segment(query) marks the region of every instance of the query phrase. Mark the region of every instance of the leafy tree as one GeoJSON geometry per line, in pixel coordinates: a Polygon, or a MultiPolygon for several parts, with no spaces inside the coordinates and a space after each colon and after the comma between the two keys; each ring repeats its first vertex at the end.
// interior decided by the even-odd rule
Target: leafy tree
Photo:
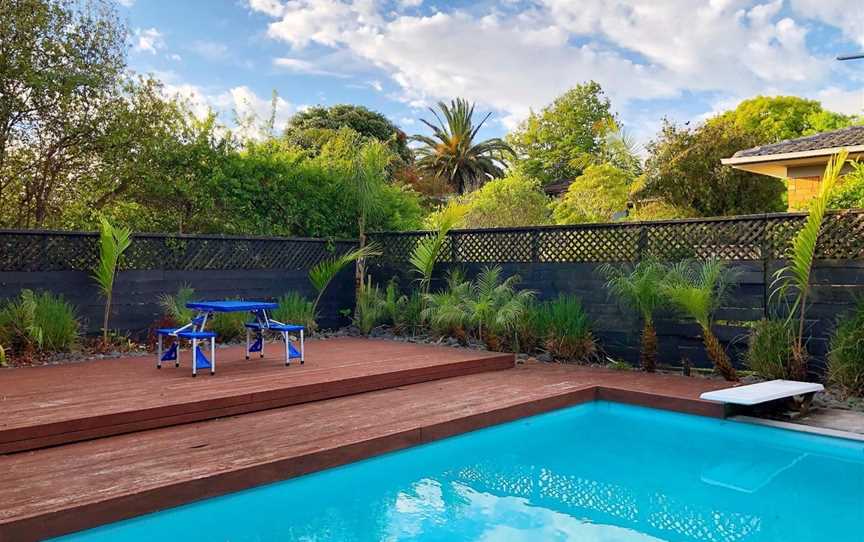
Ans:
{"type": "Polygon", "coordinates": [[[721,164],[721,159],[731,156],[739,150],[759,145],[763,141],[759,135],[745,130],[730,121],[717,119],[696,127],[681,127],[669,122],[665,122],[657,139],[646,145],[650,156],[647,160],[644,187],[636,194],[638,198],[658,198],[673,206],[692,210],[700,216],[720,216],[785,210],[783,198],[785,187],[781,180],[739,170],[721,164]]]}
{"type": "Polygon", "coordinates": [[[22,228],[44,226],[50,216],[59,212],[67,201],[75,200],[78,176],[92,167],[92,147],[97,140],[102,117],[102,105],[111,94],[125,67],[125,47],[126,29],[118,20],[112,4],[99,0],[80,2],[72,0],[14,0],[0,3],[0,210],[0,224],[22,228]]]}
{"type": "Polygon", "coordinates": [[[552,214],[556,224],[574,224],[588,222],[606,222],[611,221],[614,213],[626,210],[630,184],[632,179],[629,174],[609,164],[589,166],[584,173],[575,179],[563,196],[552,204],[552,214]]]}
{"type": "MultiPolygon", "coordinates": [[[[483,228],[512,227],[549,224],[549,199],[540,188],[539,183],[520,173],[514,172],[503,178],[492,180],[479,189],[457,199],[457,203],[465,207],[467,213],[462,224],[466,228],[483,228]]],[[[442,211],[437,211],[426,218],[427,224],[434,224],[442,211]]]]}
{"type": "Polygon", "coordinates": [[[503,160],[505,156],[513,155],[513,151],[508,144],[497,137],[475,143],[477,133],[492,114],[488,113],[477,125],[473,124],[474,105],[461,98],[451,101],[449,105],[439,101],[438,106],[441,114],[430,108],[436,123],[421,119],[433,132],[433,136],[416,135],[411,138],[422,144],[416,151],[418,169],[427,174],[445,179],[460,194],[479,187],[491,179],[503,176],[503,160]]]}
{"type": "Polygon", "coordinates": [[[757,135],[762,144],[772,143],[850,126],[855,121],[854,117],[825,110],[820,102],[792,96],[757,97],[742,101],[735,109],[726,112],[709,121],[722,124],[730,123],[746,132],[757,135]]]}
{"type": "Polygon", "coordinates": [[[830,194],[828,204],[829,208],[836,209],[864,208],[864,162],[852,161],[848,163],[852,169],[840,179],[830,194]]]}
{"type": "Polygon", "coordinates": [[[306,148],[320,149],[323,140],[341,128],[349,128],[365,137],[388,143],[401,160],[409,164],[413,159],[406,134],[382,114],[358,105],[341,104],[328,107],[316,106],[297,113],[291,117],[284,132],[284,137],[289,143],[306,148]]]}
{"type": "Polygon", "coordinates": [[[516,152],[518,168],[529,176],[540,180],[543,185],[556,181],[573,179],[580,175],[584,167],[585,156],[595,154],[601,149],[604,140],[616,124],[609,100],[598,83],[591,81],[572,88],[538,113],[532,113],[506,139],[516,152]]]}

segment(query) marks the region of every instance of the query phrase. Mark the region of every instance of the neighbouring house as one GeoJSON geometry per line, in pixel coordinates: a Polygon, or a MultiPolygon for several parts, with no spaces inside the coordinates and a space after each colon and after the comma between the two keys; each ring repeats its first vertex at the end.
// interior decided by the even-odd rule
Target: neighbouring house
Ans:
{"type": "Polygon", "coordinates": [[[733,156],[722,160],[723,164],[738,169],[788,180],[788,206],[790,210],[803,209],[818,192],[823,172],[830,157],[843,149],[848,150],[850,159],[864,158],[864,126],[854,126],[837,130],[761,146],[736,152],[733,156]]]}

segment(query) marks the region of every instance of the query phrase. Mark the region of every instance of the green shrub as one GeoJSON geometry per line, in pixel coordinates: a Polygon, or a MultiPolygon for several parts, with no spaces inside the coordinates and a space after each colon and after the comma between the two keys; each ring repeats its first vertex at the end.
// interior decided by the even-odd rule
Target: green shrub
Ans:
{"type": "Polygon", "coordinates": [[[373,328],[385,321],[386,317],[386,313],[384,303],[384,297],[376,284],[373,287],[370,276],[368,282],[361,287],[358,292],[354,323],[363,334],[369,334],[373,328]]]}
{"type": "Polygon", "coordinates": [[[545,309],[545,304],[532,301],[527,305],[523,314],[518,323],[516,331],[516,338],[517,344],[514,345],[517,350],[523,352],[531,352],[537,349],[545,346],[545,340],[548,335],[549,329],[549,312],[545,309]]]}
{"type": "Polygon", "coordinates": [[[842,389],[845,393],[853,395],[864,396],[864,300],[858,304],[853,314],[841,321],[835,331],[830,341],[828,357],[828,381],[842,389]]]}
{"type": "Polygon", "coordinates": [[[467,343],[470,315],[465,303],[470,294],[471,286],[470,282],[464,280],[464,275],[457,269],[451,269],[448,273],[446,284],[442,290],[424,295],[425,307],[422,312],[422,320],[429,325],[435,334],[443,336],[453,336],[463,343],[467,343]]]}
{"type": "Polygon", "coordinates": [[[595,340],[592,334],[590,320],[578,297],[570,295],[561,295],[556,299],[543,303],[540,308],[542,314],[537,316],[539,330],[545,330],[545,348],[553,357],[567,360],[586,361],[597,355],[597,348],[595,340]]]}
{"type": "Polygon", "coordinates": [[[793,355],[794,336],[790,327],[785,320],[763,319],[756,323],[748,340],[748,349],[745,357],[745,361],[748,367],[760,376],[767,379],[791,379],[791,362],[793,355]]]}
{"type": "Polygon", "coordinates": [[[3,367],[7,365],[6,358],[5,349],[0,344],[0,367],[3,367]]]}
{"type": "Polygon", "coordinates": [[[306,333],[311,334],[317,330],[313,302],[296,292],[289,292],[278,299],[278,308],[272,311],[271,315],[273,319],[284,323],[291,324],[304,325],[306,333]]]}
{"type": "Polygon", "coordinates": [[[223,343],[233,342],[246,335],[245,323],[251,319],[248,314],[244,312],[220,312],[213,315],[207,322],[207,326],[218,335],[217,340],[223,343]]]}
{"type": "Polygon", "coordinates": [[[177,294],[173,296],[169,294],[163,294],[159,296],[159,304],[162,309],[165,316],[172,321],[174,325],[184,325],[192,321],[195,314],[193,310],[187,308],[186,304],[193,301],[195,290],[187,285],[183,285],[178,290],[177,294]]]}
{"type": "Polygon", "coordinates": [[[394,323],[395,329],[397,333],[416,333],[423,325],[422,313],[423,309],[423,298],[419,291],[412,291],[411,295],[405,296],[405,303],[401,304],[397,313],[397,319],[394,323]]]}
{"type": "Polygon", "coordinates": [[[37,294],[25,288],[18,298],[6,301],[0,310],[0,343],[8,345],[13,352],[19,355],[26,356],[36,352],[63,352],[71,350],[78,342],[80,325],[74,307],[64,299],[49,292],[37,294]]]}

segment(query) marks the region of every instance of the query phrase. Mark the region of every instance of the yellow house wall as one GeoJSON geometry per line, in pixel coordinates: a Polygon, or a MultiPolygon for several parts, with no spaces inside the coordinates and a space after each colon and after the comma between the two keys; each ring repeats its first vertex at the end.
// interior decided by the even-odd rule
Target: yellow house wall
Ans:
{"type": "Polygon", "coordinates": [[[806,177],[789,179],[787,184],[788,190],[788,208],[790,211],[797,210],[803,210],[807,208],[809,203],[819,192],[821,180],[821,175],[814,177],[806,177]]]}

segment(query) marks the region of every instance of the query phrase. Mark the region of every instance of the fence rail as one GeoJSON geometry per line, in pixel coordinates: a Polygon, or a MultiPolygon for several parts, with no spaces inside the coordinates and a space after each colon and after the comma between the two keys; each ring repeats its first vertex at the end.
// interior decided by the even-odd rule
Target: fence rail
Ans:
{"type": "MultiPolygon", "coordinates": [[[[629,262],[651,257],[666,260],[714,257],[725,260],[777,260],[789,257],[794,237],[806,221],[806,213],[780,213],[729,217],[645,222],[466,230],[457,230],[449,233],[441,260],[450,263],[530,263],[629,262]]],[[[826,217],[817,249],[818,259],[864,259],[864,210],[832,212],[826,217]]],[[[405,262],[417,241],[430,232],[413,231],[409,232],[379,232],[369,236],[384,249],[379,262],[393,264],[405,262]]]]}
{"type": "MultiPolygon", "coordinates": [[[[355,242],[346,240],[326,241],[321,239],[200,235],[138,234],[133,236],[131,245],[121,260],[121,267],[126,270],[145,270],[160,269],[171,270],[306,269],[329,257],[349,250],[355,246],[355,242]]],[[[35,231],[0,230],[0,271],[13,272],[30,272],[71,270],[90,271],[98,258],[98,234],[86,232],[35,231]]]]}

